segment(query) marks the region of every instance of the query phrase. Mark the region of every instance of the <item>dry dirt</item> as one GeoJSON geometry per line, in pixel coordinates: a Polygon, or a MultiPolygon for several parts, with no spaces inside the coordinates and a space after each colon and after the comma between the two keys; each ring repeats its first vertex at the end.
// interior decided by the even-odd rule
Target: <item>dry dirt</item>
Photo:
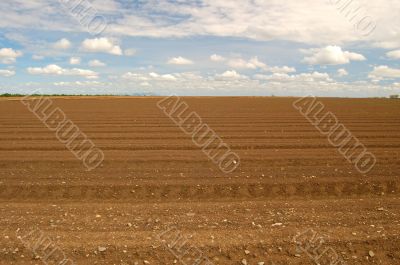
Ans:
{"type": "Polygon", "coordinates": [[[295,236],[310,229],[325,239],[321,248],[334,250],[348,264],[400,264],[400,154],[400,101],[384,99],[321,99],[324,103],[352,133],[358,137],[377,158],[377,164],[368,174],[362,175],[291,105],[295,98],[184,98],[191,110],[195,110],[241,158],[241,165],[234,173],[223,174],[177,126],[156,107],[157,98],[58,98],[53,100],[105,154],[106,158],[101,167],[89,172],[26,107],[16,99],[0,100],[0,264],[45,264],[16,237],[23,231],[38,228],[76,264],[194,264],[178,260],[157,236],[171,226],[188,238],[185,245],[197,248],[214,264],[277,264],[314,264],[312,256],[296,250],[295,236]]]}

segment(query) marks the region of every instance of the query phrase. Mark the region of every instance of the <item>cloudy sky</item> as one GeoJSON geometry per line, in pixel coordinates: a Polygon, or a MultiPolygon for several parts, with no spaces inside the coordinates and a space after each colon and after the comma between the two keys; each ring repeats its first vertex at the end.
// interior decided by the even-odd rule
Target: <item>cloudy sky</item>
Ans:
{"type": "Polygon", "coordinates": [[[43,93],[94,94],[131,94],[138,93],[192,95],[303,95],[369,97],[374,96],[386,96],[400,93],[400,2],[396,0],[289,0],[285,1],[279,0],[147,0],[14,0],[0,2],[0,93],[31,93],[39,90],[43,93]]]}

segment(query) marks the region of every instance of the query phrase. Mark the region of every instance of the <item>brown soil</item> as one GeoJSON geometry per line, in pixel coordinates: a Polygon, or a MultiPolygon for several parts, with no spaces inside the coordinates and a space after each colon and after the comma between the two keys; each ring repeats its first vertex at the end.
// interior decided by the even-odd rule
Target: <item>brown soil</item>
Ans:
{"type": "Polygon", "coordinates": [[[295,236],[311,228],[325,239],[322,248],[331,248],[348,264],[400,264],[400,101],[383,99],[321,99],[329,110],[377,157],[377,164],[368,174],[362,175],[291,105],[295,98],[183,98],[241,159],[240,167],[232,173],[224,175],[156,105],[159,98],[104,98],[54,98],[54,102],[105,154],[105,162],[98,168],[88,173],[80,162],[18,99],[0,101],[0,264],[43,264],[41,260],[17,238],[18,233],[37,227],[76,264],[194,264],[178,260],[156,236],[172,226],[188,238],[186,246],[196,247],[215,264],[242,264],[244,258],[248,264],[315,264],[310,256],[296,250],[295,236]],[[99,247],[106,247],[105,251],[99,252],[99,247]]]}

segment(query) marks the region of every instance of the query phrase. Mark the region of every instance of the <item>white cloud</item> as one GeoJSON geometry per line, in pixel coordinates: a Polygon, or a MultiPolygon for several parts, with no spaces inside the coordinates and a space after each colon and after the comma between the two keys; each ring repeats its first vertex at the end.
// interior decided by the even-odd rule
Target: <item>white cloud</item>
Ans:
{"type": "Polygon", "coordinates": [[[197,81],[202,79],[204,77],[199,74],[194,72],[185,72],[181,73],[175,73],[174,76],[175,76],[179,79],[184,80],[190,80],[197,81]]]}
{"type": "Polygon", "coordinates": [[[145,82],[150,81],[175,81],[179,78],[173,74],[160,74],[153,72],[145,74],[146,73],[140,73],[128,72],[123,75],[122,76],[123,79],[137,81],[145,82]]]}
{"type": "Polygon", "coordinates": [[[103,62],[99,60],[96,59],[94,60],[89,61],[88,65],[92,67],[102,67],[107,65],[103,62]]]}
{"type": "Polygon", "coordinates": [[[10,48],[3,48],[1,49],[0,50],[0,59],[1,63],[6,64],[11,64],[16,62],[16,58],[17,58],[23,55],[24,54],[20,51],[15,51],[14,49],[10,48]]]}
{"type": "Polygon", "coordinates": [[[54,82],[53,85],[58,86],[90,86],[88,87],[97,86],[95,87],[109,85],[110,83],[96,81],[94,80],[92,81],[81,81],[67,82],[61,81],[63,82],[54,82]]]}
{"type": "Polygon", "coordinates": [[[117,45],[114,44],[110,39],[103,37],[102,38],[86,39],[82,42],[82,49],[87,52],[92,52],[96,53],[96,52],[100,53],[100,52],[104,53],[108,53],[114,55],[121,55],[123,54],[121,48],[117,45]]]}
{"type": "Polygon", "coordinates": [[[71,57],[69,61],[70,64],[73,65],[79,65],[81,62],[81,58],[79,57],[71,57]]]}
{"type": "Polygon", "coordinates": [[[274,73],[271,75],[267,75],[257,74],[253,77],[259,80],[264,80],[272,82],[311,82],[309,83],[318,82],[331,82],[333,81],[330,77],[328,73],[313,72],[311,73],[303,73],[296,75],[291,75],[284,73],[274,73]]]}
{"type": "Polygon", "coordinates": [[[63,73],[64,69],[63,69],[57,65],[51,64],[53,65],[49,65],[43,68],[37,67],[34,68],[30,67],[27,69],[29,74],[51,74],[60,75],[63,73]]]}
{"type": "Polygon", "coordinates": [[[267,67],[267,69],[266,70],[273,73],[291,73],[296,72],[296,69],[293,67],[285,66],[281,67],[275,66],[273,67],[267,67]]]}
{"type": "Polygon", "coordinates": [[[230,59],[227,63],[227,65],[233,68],[238,69],[250,69],[254,70],[259,68],[262,69],[266,70],[267,69],[267,65],[259,60],[258,57],[254,57],[247,61],[241,58],[230,59]]]}
{"type": "Polygon", "coordinates": [[[138,73],[128,72],[122,75],[122,77],[123,79],[139,81],[146,81],[150,79],[150,77],[144,74],[138,73]]]}
{"type": "MultiPolygon", "coordinates": [[[[360,0],[370,16],[379,21],[379,29],[370,37],[361,38],[355,31],[352,24],[336,8],[328,3],[311,0],[298,1],[294,0],[282,1],[276,0],[262,1],[258,0],[241,2],[217,0],[191,1],[146,1],[137,6],[137,12],[129,12],[128,8],[114,0],[108,0],[95,4],[106,10],[105,14],[113,17],[105,35],[116,37],[109,39],[115,47],[119,45],[118,39],[124,39],[124,35],[157,37],[153,39],[142,38],[145,40],[139,45],[147,49],[147,42],[152,45],[160,39],[156,38],[183,36],[219,36],[218,42],[209,42],[207,57],[214,53],[220,53],[228,58],[216,58],[222,62],[220,66],[225,67],[229,60],[228,54],[242,53],[245,57],[237,65],[244,65],[244,68],[227,67],[238,72],[254,75],[253,71],[243,71],[238,69],[261,70],[270,78],[292,79],[298,75],[292,74],[294,69],[290,69],[290,62],[297,66],[297,47],[315,47],[325,49],[327,45],[336,45],[341,48],[341,56],[332,56],[315,58],[316,52],[303,56],[315,62],[320,61],[329,64],[337,64],[350,70],[345,64],[357,60],[363,60],[361,53],[365,55],[374,54],[378,57],[388,51],[388,58],[397,57],[395,50],[400,50],[400,17],[398,13],[400,6],[399,0],[380,0],[372,1],[360,0]],[[264,65],[258,66],[250,62],[251,54],[258,55],[264,65]],[[384,52],[380,50],[367,50],[374,45],[387,48],[384,52]],[[280,56],[282,58],[276,66],[265,65],[277,61],[280,56]],[[264,40],[269,41],[260,43],[253,40],[264,40]],[[283,42],[276,42],[272,40],[286,40],[283,42]],[[352,47],[360,47],[360,50],[352,47]]],[[[71,17],[60,15],[64,12],[58,8],[56,4],[48,0],[34,1],[15,0],[17,1],[1,1],[0,10],[3,18],[0,22],[0,27],[9,32],[21,32],[29,42],[24,45],[22,39],[13,41],[28,55],[37,54],[44,55],[47,59],[65,57],[65,51],[55,51],[51,45],[31,34],[31,29],[40,29],[45,35],[64,36],[74,42],[71,47],[76,48],[75,37],[84,35],[78,33],[87,30],[78,23],[71,23],[71,17]]],[[[180,42],[180,39],[160,41],[160,45],[167,43],[168,55],[181,55],[196,60],[193,54],[185,54],[179,49],[189,42],[194,43],[198,38],[194,37],[180,42]],[[176,40],[178,45],[174,48],[170,44],[176,40]]],[[[391,75],[387,70],[375,69],[374,77],[391,75]]],[[[213,79],[216,72],[212,69],[204,69],[207,65],[203,65],[202,72],[210,72],[208,78],[213,79]]],[[[206,87],[215,85],[212,81],[201,79],[200,84],[206,87]]],[[[400,68],[395,61],[390,61],[387,67],[391,69],[400,68]]],[[[342,74],[332,67],[330,74],[336,78],[342,74]]],[[[147,82],[153,85],[153,79],[146,73],[147,82]]],[[[367,75],[361,69],[355,78],[367,75]]],[[[173,72],[171,75],[179,80],[184,78],[173,72]]],[[[160,61],[156,59],[149,64],[159,65],[160,61]]],[[[140,71],[158,71],[154,70],[136,68],[140,71]]],[[[121,50],[121,54],[128,55],[127,50],[121,50]]],[[[133,41],[129,47],[135,47],[133,41]]],[[[349,82],[354,78],[345,78],[349,82]]],[[[202,49],[198,54],[205,54],[202,49]]],[[[92,59],[102,57],[95,55],[92,59]]],[[[381,82],[382,87],[388,83],[381,82]]],[[[347,0],[330,2],[346,2],[347,0]]],[[[307,75],[300,78],[308,79],[307,75]]],[[[367,84],[372,84],[368,78],[367,84]]],[[[351,89],[352,85],[345,87],[351,89]]],[[[106,49],[108,54],[111,49],[106,49]]],[[[293,93],[288,90],[288,95],[293,93]]],[[[96,37],[84,37],[91,39],[96,37]]],[[[225,88],[229,92],[229,86],[225,88]]]]}
{"type": "Polygon", "coordinates": [[[306,50],[302,50],[303,53],[310,55],[302,60],[306,63],[313,65],[334,65],[347,64],[353,61],[363,61],[367,59],[363,55],[356,53],[345,51],[343,51],[341,47],[337,46],[327,46],[323,48],[318,48],[306,50]]]}
{"type": "Polygon", "coordinates": [[[124,51],[124,55],[127,56],[132,56],[136,55],[137,51],[136,50],[131,48],[132,49],[125,49],[124,51]]]}
{"type": "Polygon", "coordinates": [[[234,80],[247,79],[247,77],[243,75],[240,74],[234,70],[229,71],[229,70],[221,74],[217,74],[215,77],[216,80],[234,80]]]}
{"type": "MultiPolygon", "coordinates": [[[[341,45],[358,41],[375,45],[395,48],[400,48],[400,19],[398,15],[400,4],[398,0],[354,1],[320,1],[310,0],[298,1],[294,0],[242,1],[238,4],[233,1],[213,1],[209,0],[199,1],[145,1],[135,6],[135,12],[131,12],[128,5],[124,5],[114,0],[107,0],[100,3],[92,3],[101,13],[114,18],[110,21],[105,33],[111,36],[120,35],[152,37],[211,36],[235,37],[267,41],[272,40],[284,40],[317,45],[327,45],[333,43],[341,45]],[[356,24],[365,17],[370,18],[379,23],[372,36],[364,37],[354,30],[356,24]],[[348,6],[339,11],[338,6],[348,6]],[[357,11],[357,5],[362,8],[357,11]]],[[[0,9],[3,18],[0,24],[0,28],[31,29],[40,29],[44,31],[84,32],[88,29],[76,23],[71,23],[71,18],[64,14],[65,10],[61,9],[54,1],[47,0],[35,1],[19,1],[2,1],[0,9]]]]}
{"type": "Polygon", "coordinates": [[[158,74],[153,72],[149,74],[150,77],[156,80],[157,80],[174,81],[178,79],[174,76],[175,75],[169,74],[160,75],[158,74]]]}
{"type": "Polygon", "coordinates": [[[230,70],[220,74],[214,75],[200,75],[197,73],[173,73],[165,75],[165,79],[168,75],[176,77],[173,82],[169,82],[159,77],[163,75],[155,73],[129,72],[121,82],[121,86],[125,85],[128,88],[135,86],[140,87],[145,84],[146,89],[155,91],[160,94],[168,94],[173,93],[191,95],[195,94],[206,95],[213,93],[225,96],[227,92],[231,95],[264,95],[268,94],[283,95],[305,95],[309,94],[331,96],[350,96],[355,93],[361,96],[372,96],[377,94],[384,95],[388,93],[392,94],[396,91],[400,91],[400,88],[393,85],[382,86],[369,82],[345,82],[341,83],[332,79],[328,73],[320,72],[314,72],[294,74],[274,73],[269,75],[265,74],[256,75],[251,78],[243,75],[234,70],[230,70]]]}
{"type": "Polygon", "coordinates": [[[0,76],[6,77],[10,77],[15,75],[15,71],[11,70],[4,69],[0,69],[0,76]]]}
{"type": "Polygon", "coordinates": [[[60,50],[65,50],[70,48],[72,44],[71,43],[68,39],[64,38],[62,39],[61,39],[55,43],[53,45],[54,48],[60,50]]]}
{"type": "Polygon", "coordinates": [[[81,69],[78,68],[68,69],[61,68],[60,66],[53,64],[49,65],[46,65],[48,66],[42,68],[40,67],[31,67],[27,68],[27,70],[29,74],[38,75],[53,75],[74,76],[79,76],[84,77],[88,79],[94,79],[98,78],[98,73],[95,72],[91,70],[81,69]]]}
{"type": "Polygon", "coordinates": [[[387,52],[386,55],[388,57],[392,59],[400,59],[400,50],[392,50],[394,51],[387,52]]]}
{"type": "MultiPolygon", "coordinates": [[[[303,42],[322,43],[326,44],[335,40],[344,41],[353,41],[360,37],[353,30],[353,24],[357,23],[363,16],[355,18],[353,23],[349,22],[332,4],[307,0],[299,2],[294,0],[282,2],[278,0],[260,1],[242,1],[239,6],[236,2],[224,1],[205,1],[200,5],[192,1],[180,1],[179,3],[164,1],[153,1],[145,6],[139,11],[142,15],[128,13],[116,23],[109,26],[109,32],[133,36],[168,37],[203,35],[240,37],[261,40],[282,39],[303,42]],[[154,13],[166,15],[154,17],[149,15],[154,13]],[[176,16],[180,18],[185,17],[187,19],[172,19],[176,16]],[[132,27],[133,23],[137,27],[132,27]]],[[[392,1],[391,5],[397,5],[393,0],[387,0],[392,1]]],[[[395,17],[395,12],[390,13],[395,17]]],[[[374,5],[380,8],[382,6],[374,5]]]]}
{"type": "Polygon", "coordinates": [[[215,54],[214,54],[210,56],[210,60],[216,62],[222,62],[226,60],[227,59],[223,57],[223,56],[215,54]]]}
{"type": "Polygon", "coordinates": [[[315,72],[309,73],[302,73],[298,75],[295,75],[295,77],[301,79],[305,81],[322,81],[331,82],[333,81],[330,77],[328,73],[322,73],[314,71],[315,72]]]}
{"type": "Polygon", "coordinates": [[[260,69],[267,72],[278,73],[292,73],[297,71],[294,67],[284,66],[281,67],[277,66],[272,66],[274,67],[269,66],[265,63],[259,60],[257,56],[251,58],[251,59],[247,60],[240,58],[233,58],[227,59],[223,57],[216,54],[215,54],[210,57],[210,61],[211,60],[215,62],[222,62],[226,61],[226,65],[232,68],[237,69],[244,69],[255,70],[260,69]]]}
{"type": "Polygon", "coordinates": [[[385,65],[381,65],[383,66],[378,66],[374,67],[373,71],[370,72],[369,77],[369,78],[377,80],[390,79],[395,79],[400,78],[400,69],[391,68],[385,65]]]}
{"type": "Polygon", "coordinates": [[[347,70],[343,68],[337,70],[337,75],[340,77],[347,76],[348,74],[347,70]]]}
{"type": "Polygon", "coordinates": [[[171,58],[168,62],[168,64],[177,65],[190,65],[194,63],[190,60],[186,58],[179,56],[180,57],[171,58]]]}
{"type": "MultiPolygon", "coordinates": [[[[115,76],[111,79],[114,81],[104,84],[94,85],[81,81],[75,84],[73,82],[68,86],[64,83],[60,84],[58,91],[62,93],[78,92],[82,94],[116,93],[121,94],[132,94],[132,87],[160,95],[176,94],[181,95],[228,95],[270,95],[272,94],[282,96],[288,95],[301,96],[312,94],[316,96],[353,96],[363,97],[386,96],[392,94],[400,94],[400,87],[396,84],[377,84],[370,81],[344,82],[338,82],[331,79],[327,73],[313,72],[293,75],[278,73],[257,77],[238,79],[238,73],[226,73],[224,79],[211,73],[201,75],[197,72],[171,73],[164,74],[144,72],[147,69],[138,69],[137,72],[131,72],[123,78],[115,76]],[[166,81],[166,79],[174,79],[170,81],[166,81]]],[[[41,83],[34,85],[30,83],[21,83],[21,89],[16,91],[32,91],[34,87],[46,89],[50,94],[53,88],[41,83]]]]}
{"type": "Polygon", "coordinates": [[[97,81],[81,81],[67,82],[61,81],[63,82],[54,82],[53,84],[56,86],[100,86],[108,84],[106,83],[105,83],[97,81]]]}

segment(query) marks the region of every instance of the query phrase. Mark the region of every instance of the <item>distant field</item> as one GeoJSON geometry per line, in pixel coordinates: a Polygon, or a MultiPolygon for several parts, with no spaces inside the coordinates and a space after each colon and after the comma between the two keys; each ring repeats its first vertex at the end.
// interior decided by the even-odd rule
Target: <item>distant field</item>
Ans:
{"type": "Polygon", "coordinates": [[[106,158],[100,167],[90,172],[57,139],[17,98],[1,99],[0,106],[0,264],[42,264],[22,244],[15,235],[15,230],[36,227],[45,232],[76,264],[148,264],[174,264],[176,259],[155,237],[169,226],[174,225],[184,234],[191,236],[188,242],[199,249],[215,264],[243,264],[243,258],[250,264],[314,264],[307,254],[296,255],[296,246],[292,240],[295,235],[310,229],[326,235],[325,246],[331,247],[343,256],[348,264],[400,264],[400,105],[397,100],[381,99],[320,99],[325,105],[377,158],[377,165],[367,174],[362,176],[292,105],[295,98],[228,97],[183,98],[188,104],[241,158],[240,167],[232,173],[224,174],[204,154],[156,105],[160,97],[104,97],[76,98],[53,98],[53,102],[104,152],[106,158]],[[107,248],[99,254],[98,246],[107,248]]]}

